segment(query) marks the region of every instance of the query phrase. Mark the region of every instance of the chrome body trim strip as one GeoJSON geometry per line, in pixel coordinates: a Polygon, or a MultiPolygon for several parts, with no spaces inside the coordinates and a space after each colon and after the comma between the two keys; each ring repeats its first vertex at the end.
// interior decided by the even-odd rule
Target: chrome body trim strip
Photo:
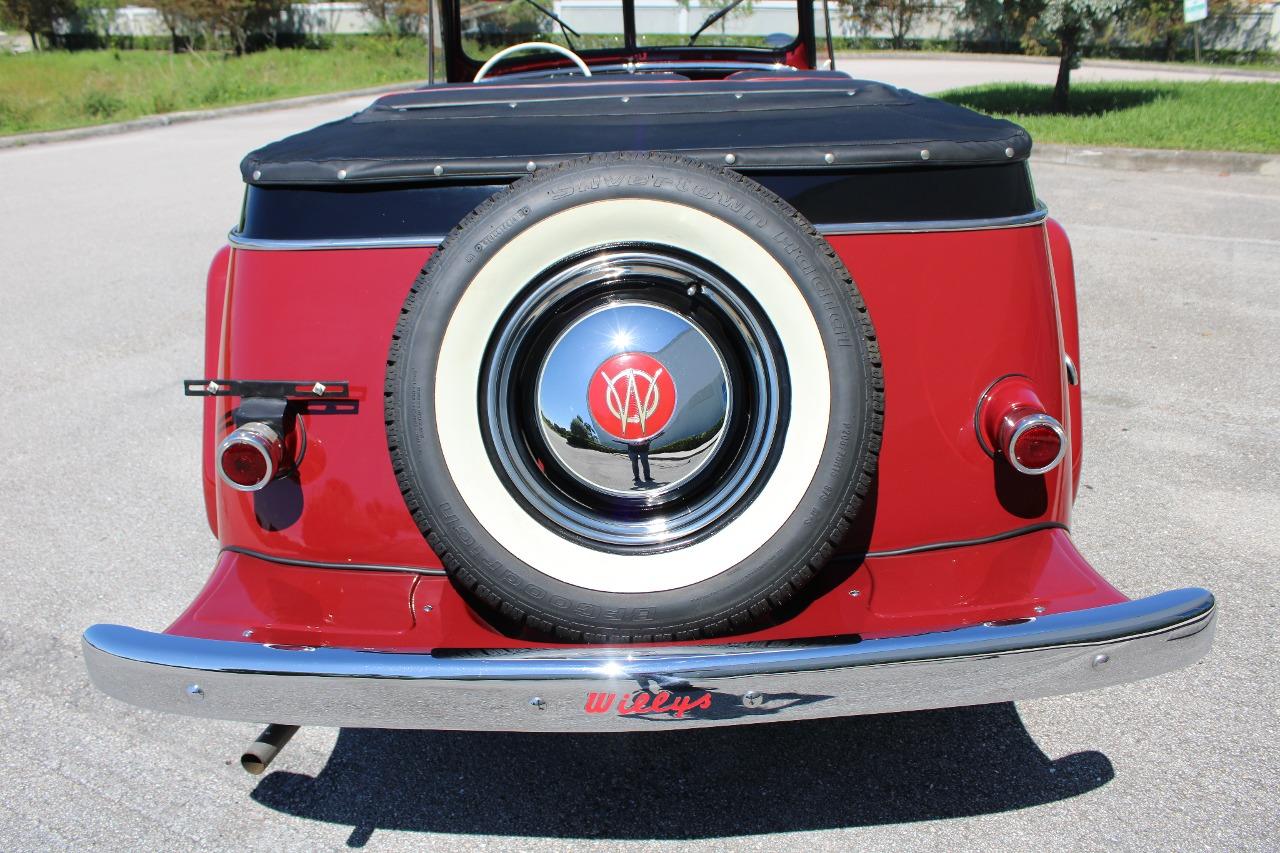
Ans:
{"type": "Polygon", "coordinates": [[[1048,218],[1048,209],[1041,203],[1034,211],[1007,217],[961,220],[947,220],[912,222],[889,222],[830,224],[815,224],[816,230],[824,236],[838,236],[867,233],[903,233],[987,230],[1021,227],[1043,223],[1048,218]]]}
{"type": "Polygon", "coordinates": [[[437,246],[444,240],[444,236],[431,235],[379,238],[375,237],[367,238],[272,239],[252,238],[241,235],[237,230],[233,229],[228,234],[228,241],[233,248],[266,251],[304,251],[327,250],[412,248],[437,246]]]}
{"type": "Polygon", "coordinates": [[[746,645],[529,649],[506,654],[398,653],[338,648],[284,647],[150,633],[117,625],[94,625],[83,635],[83,653],[93,684],[112,697],[144,708],[207,718],[309,725],[474,730],[559,731],[614,731],[721,725],[901,711],[1026,699],[1104,687],[1160,674],[1195,663],[1211,648],[1216,612],[1212,594],[1192,587],[1113,605],[902,637],[835,641],[799,641],[783,646],[746,645]],[[611,705],[617,695],[631,712],[611,705]],[[655,702],[666,710],[643,712],[655,702]]]}
{"type": "MultiPolygon", "coordinates": [[[[915,233],[949,231],[987,230],[1020,227],[1039,224],[1047,219],[1048,209],[1041,205],[1034,211],[1009,217],[987,219],[827,224],[815,224],[816,230],[824,236],[840,236],[867,233],[915,233]]],[[[228,235],[228,241],[232,246],[240,249],[281,251],[434,247],[443,242],[444,235],[429,235],[394,237],[347,238],[282,240],[245,237],[233,229],[228,235]]]]}

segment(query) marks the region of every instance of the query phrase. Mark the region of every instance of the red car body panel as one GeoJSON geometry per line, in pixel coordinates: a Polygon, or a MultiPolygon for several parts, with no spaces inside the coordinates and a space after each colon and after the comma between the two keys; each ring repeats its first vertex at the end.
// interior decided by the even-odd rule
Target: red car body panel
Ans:
{"type": "MultiPolygon", "coordinates": [[[[1002,473],[975,435],[975,410],[984,391],[1003,375],[1029,376],[1049,412],[1079,434],[1079,388],[1068,388],[1061,347],[1079,363],[1069,246],[1059,225],[1051,224],[980,231],[832,236],[829,240],[859,284],[878,329],[889,397],[877,486],[864,528],[846,545],[848,572],[835,571],[833,587],[787,621],[735,639],[902,634],[1095,606],[1126,600],[1079,557],[1066,532],[1078,454],[1042,478],[1002,473]]],[[[307,446],[295,476],[257,494],[231,490],[214,476],[212,449],[229,430],[234,397],[205,398],[205,488],[213,528],[225,549],[205,590],[168,631],[181,635],[260,642],[418,650],[539,645],[499,633],[457,594],[405,508],[386,448],[383,405],[386,354],[403,299],[432,249],[398,248],[282,252],[224,249],[215,259],[209,275],[207,375],[229,377],[321,377],[348,380],[352,404],[312,403],[303,417],[307,446]]]]}
{"type": "MultiPolygon", "coordinates": [[[[318,568],[282,564],[224,550],[204,590],[167,631],[184,636],[288,645],[333,646],[409,651],[467,648],[521,648],[553,645],[502,635],[466,604],[446,577],[364,569],[318,568]]],[[[989,543],[896,556],[866,557],[852,574],[789,621],[733,638],[735,642],[812,638],[857,634],[868,638],[903,635],[1113,604],[1128,600],[1105,581],[1082,558],[1063,529],[1047,529],[989,543]]],[[[719,639],[698,642],[709,644],[726,642],[719,639]]]]}

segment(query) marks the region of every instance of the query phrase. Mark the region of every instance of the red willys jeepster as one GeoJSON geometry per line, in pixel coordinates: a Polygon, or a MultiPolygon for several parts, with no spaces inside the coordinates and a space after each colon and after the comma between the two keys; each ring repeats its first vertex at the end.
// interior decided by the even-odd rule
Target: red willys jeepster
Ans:
{"type": "Polygon", "coordinates": [[[591,9],[445,0],[432,11],[432,55],[448,82],[383,96],[357,114],[262,147],[243,160],[243,215],[208,272],[206,368],[185,393],[203,398],[204,497],[221,552],[204,591],[163,633],[99,624],[84,632],[84,656],[95,685],[126,703],[193,716],[272,723],[243,760],[259,773],[299,725],[530,731],[655,730],[897,711],[1014,700],[1102,687],[1189,666],[1209,650],[1216,610],[1210,592],[1188,588],[1130,601],[1079,555],[1068,528],[1081,465],[1081,376],[1071,246],[1035,195],[1027,164],[1032,142],[1023,128],[885,84],[853,79],[819,56],[813,0],[789,6],[789,32],[752,40],[731,35],[740,4],[730,2],[689,36],[654,35],[632,0],[591,9]]]}

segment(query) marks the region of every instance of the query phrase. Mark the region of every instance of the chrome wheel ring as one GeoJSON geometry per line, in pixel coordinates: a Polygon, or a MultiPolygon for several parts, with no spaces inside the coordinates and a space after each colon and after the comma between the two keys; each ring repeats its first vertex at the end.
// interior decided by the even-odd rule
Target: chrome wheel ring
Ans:
{"type": "Polygon", "coordinates": [[[492,429],[487,442],[491,458],[513,495],[541,522],[563,535],[604,550],[630,552],[669,549],[709,534],[748,504],[776,460],[786,406],[785,362],[764,314],[739,284],[707,262],[664,247],[613,247],[568,260],[537,277],[503,319],[490,344],[481,396],[482,414],[492,429]]]}

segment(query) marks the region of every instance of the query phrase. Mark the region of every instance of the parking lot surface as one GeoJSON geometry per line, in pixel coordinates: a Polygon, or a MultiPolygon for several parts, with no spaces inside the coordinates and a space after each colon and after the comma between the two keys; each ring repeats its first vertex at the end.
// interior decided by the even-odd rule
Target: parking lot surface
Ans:
{"type": "Polygon", "coordinates": [[[239,210],[238,160],[249,148],[359,106],[347,102],[0,153],[0,357],[4,410],[0,423],[0,739],[0,849],[338,849],[686,847],[696,843],[737,850],[960,849],[1276,849],[1280,844],[1280,667],[1275,628],[1280,608],[1280,180],[1034,166],[1038,190],[1075,240],[1082,313],[1086,462],[1073,528],[1083,552],[1123,591],[1136,597],[1191,584],[1209,586],[1222,602],[1217,644],[1212,656],[1189,670],[1101,692],[1008,705],[649,736],[566,736],[303,729],[265,777],[248,777],[235,761],[256,727],[159,715],[118,704],[89,687],[80,659],[79,631],[102,620],[161,630],[191,600],[217,553],[201,505],[199,403],[182,396],[179,382],[201,374],[204,270],[239,210]]]}

